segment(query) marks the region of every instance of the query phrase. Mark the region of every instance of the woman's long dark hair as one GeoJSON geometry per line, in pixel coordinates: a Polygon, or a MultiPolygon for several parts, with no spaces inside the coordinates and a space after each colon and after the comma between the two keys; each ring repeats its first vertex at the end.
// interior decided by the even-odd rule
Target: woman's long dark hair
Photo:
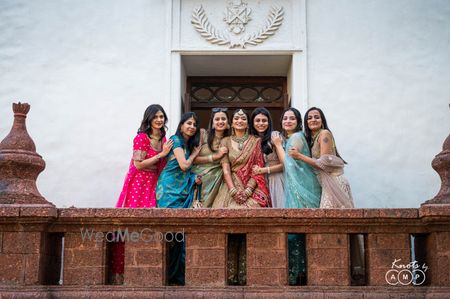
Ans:
{"type": "MultiPolygon", "coordinates": [[[[281,115],[280,122],[282,128],[283,117],[284,119],[284,114],[289,111],[291,111],[293,112],[295,117],[296,117],[297,123],[297,125],[295,129],[295,132],[298,132],[303,130],[302,124],[302,120],[301,113],[295,108],[292,107],[285,109],[281,115]]],[[[287,133],[286,133],[283,128],[283,133],[285,137],[287,137],[287,133]]]]}
{"type": "MultiPolygon", "coordinates": [[[[307,120],[308,122],[308,116],[309,112],[315,110],[319,112],[322,122],[322,128],[327,130],[332,134],[327,124],[327,121],[323,112],[320,108],[315,107],[311,107],[306,111],[304,121],[305,131],[305,135],[309,148],[311,149],[313,145],[312,134],[312,132],[308,125],[307,120]]],[[[335,144],[336,156],[337,156],[343,160],[346,165],[348,163],[342,158],[338,152],[337,147],[335,144]]],[[[334,140],[334,135],[333,138],[334,140]]]]}
{"type": "Polygon", "coordinates": [[[216,152],[216,151],[213,147],[213,143],[215,135],[215,128],[213,128],[213,122],[215,114],[221,112],[225,114],[227,118],[227,127],[224,131],[224,133],[223,137],[229,136],[230,135],[229,122],[229,118],[227,112],[227,108],[213,108],[212,111],[209,123],[208,130],[208,134],[207,143],[209,148],[212,152],[216,152]]]}
{"type": "Polygon", "coordinates": [[[160,131],[161,135],[159,140],[162,140],[163,138],[166,134],[166,125],[168,121],[167,115],[166,114],[162,106],[158,104],[152,104],[146,108],[141,124],[138,130],[138,133],[143,133],[148,134],[149,138],[152,132],[151,122],[155,117],[157,112],[161,111],[163,113],[164,117],[164,124],[161,128],[160,131]]]}
{"type": "Polygon", "coordinates": [[[271,116],[269,111],[265,108],[260,107],[262,108],[257,108],[253,110],[252,115],[251,113],[249,128],[250,126],[250,134],[260,137],[262,138],[261,146],[263,153],[267,155],[273,152],[272,147],[271,140],[271,136],[273,128],[273,126],[271,116]],[[254,127],[254,121],[255,117],[259,114],[264,114],[268,119],[268,127],[267,129],[261,137],[258,132],[254,127]]]}
{"type": "Polygon", "coordinates": [[[182,140],[184,141],[184,138],[181,131],[181,127],[188,119],[192,118],[195,120],[197,129],[195,135],[189,138],[187,142],[185,142],[185,145],[187,149],[191,152],[193,151],[194,147],[198,146],[200,142],[200,132],[199,125],[200,127],[199,121],[197,115],[193,112],[187,112],[182,115],[175,134],[176,135],[182,140]]]}

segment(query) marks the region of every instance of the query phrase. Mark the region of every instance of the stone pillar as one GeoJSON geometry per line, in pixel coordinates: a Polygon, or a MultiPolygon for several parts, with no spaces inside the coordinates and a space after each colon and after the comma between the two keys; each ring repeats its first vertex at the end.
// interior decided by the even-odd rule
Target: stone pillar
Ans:
{"type": "Polygon", "coordinates": [[[323,286],[346,286],[350,285],[350,275],[349,271],[350,267],[349,263],[350,259],[349,254],[349,242],[347,234],[308,234],[306,242],[307,250],[307,261],[308,267],[307,271],[308,279],[308,285],[323,286]]]}
{"type": "Polygon", "coordinates": [[[41,196],[36,186],[36,180],[40,172],[44,171],[45,163],[41,156],[36,153],[35,145],[28,133],[26,127],[26,116],[30,109],[30,104],[13,103],[14,121],[9,134],[0,142],[0,207],[5,215],[21,210],[19,216],[28,216],[33,225],[27,226],[27,220],[22,220],[18,226],[0,226],[0,277],[0,283],[24,285],[34,285],[42,283],[45,269],[44,258],[45,228],[46,223],[52,218],[56,216],[56,208],[41,196]]]}
{"type": "Polygon", "coordinates": [[[437,155],[435,157],[432,162],[432,166],[434,170],[438,173],[441,179],[441,187],[439,192],[434,198],[429,200],[421,205],[436,204],[450,204],[450,133],[444,142],[443,146],[443,150],[437,155]]]}
{"type": "Polygon", "coordinates": [[[287,278],[288,267],[287,258],[287,247],[286,234],[282,232],[274,233],[265,232],[263,233],[247,233],[247,286],[286,286],[288,281],[287,278]]]}
{"type": "Polygon", "coordinates": [[[163,284],[164,265],[163,260],[163,244],[166,237],[173,236],[177,235],[169,233],[165,236],[159,231],[154,232],[146,228],[134,228],[129,232],[137,236],[130,238],[125,242],[125,255],[124,284],[128,286],[134,286],[161,287],[163,284]]]}
{"type": "Polygon", "coordinates": [[[13,103],[14,121],[11,131],[0,144],[0,204],[39,204],[49,206],[54,206],[46,200],[39,192],[36,186],[36,180],[38,176],[45,168],[45,163],[41,156],[36,153],[35,145],[28,133],[26,127],[26,116],[30,109],[30,105],[26,103],[13,103]]]}
{"type": "Polygon", "coordinates": [[[15,232],[6,232],[0,233],[0,244],[2,245],[0,248],[0,269],[3,269],[0,273],[0,284],[36,285],[40,283],[42,273],[40,273],[39,268],[41,249],[41,245],[42,233],[25,231],[15,232]]]}
{"type": "MultiPolygon", "coordinates": [[[[421,205],[420,214],[423,219],[427,219],[448,217],[450,210],[450,133],[444,142],[442,151],[433,159],[432,164],[433,169],[439,174],[441,181],[441,187],[437,195],[433,198],[425,202],[421,205]]],[[[430,285],[435,286],[446,286],[450,285],[450,232],[446,231],[440,232],[432,232],[427,236],[426,247],[426,261],[429,267],[426,275],[430,285]]]]}
{"type": "Polygon", "coordinates": [[[428,271],[425,274],[428,280],[430,285],[435,286],[449,286],[450,284],[450,232],[446,231],[447,232],[434,232],[428,235],[426,245],[428,271]]]}
{"type": "Polygon", "coordinates": [[[226,234],[222,233],[188,233],[186,237],[186,286],[214,286],[221,287],[225,286],[226,261],[225,257],[226,251],[226,234]]]}
{"type": "MultiPolygon", "coordinates": [[[[89,239],[85,237],[84,240],[81,232],[72,232],[64,234],[64,266],[63,285],[97,285],[104,284],[106,276],[104,263],[105,259],[105,240],[101,239],[97,240],[94,238],[89,239]]],[[[91,228],[86,229],[91,230],[91,228]]]]}
{"type": "MultiPolygon", "coordinates": [[[[410,263],[411,256],[410,249],[410,235],[406,233],[396,233],[388,234],[381,233],[379,234],[368,234],[367,243],[367,250],[366,254],[367,258],[367,262],[366,269],[368,269],[368,285],[373,286],[389,286],[386,276],[387,272],[391,270],[393,262],[398,261],[397,264],[406,265],[410,263]]],[[[395,280],[391,281],[391,283],[396,284],[395,280]]],[[[395,275],[398,273],[394,269],[395,275]]],[[[399,282],[397,285],[402,286],[399,282]]]]}

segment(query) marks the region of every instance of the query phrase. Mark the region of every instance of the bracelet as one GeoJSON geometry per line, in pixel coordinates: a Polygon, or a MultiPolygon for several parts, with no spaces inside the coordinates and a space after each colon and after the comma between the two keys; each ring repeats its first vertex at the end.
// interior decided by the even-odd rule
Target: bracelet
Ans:
{"type": "Polygon", "coordinates": [[[267,167],[267,174],[268,174],[272,173],[270,171],[270,167],[271,166],[267,167]]]}
{"type": "Polygon", "coordinates": [[[237,193],[237,189],[234,187],[230,189],[229,192],[230,196],[232,196],[232,197],[237,193]]]}
{"type": "Polygon", "coordinates": [[[214,162],[213,156],[211,153],[208,157],[208,161],[212,163],[213,162],[214,162]]]}
{"type": "Polygon", "coordinates": [[[250,197],[252,195],[253,191],[254,190],[250,187],[247,187],[244,191],[247,196],[250,197]]]}

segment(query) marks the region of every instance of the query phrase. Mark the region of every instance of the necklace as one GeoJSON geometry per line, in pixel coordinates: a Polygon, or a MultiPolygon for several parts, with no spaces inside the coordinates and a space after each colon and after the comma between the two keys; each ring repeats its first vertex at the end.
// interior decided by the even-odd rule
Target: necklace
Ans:
{"type": "Polygon", "coordinates": [[[247,131],[242,137],[237,137],[234,135],[231,136],[231,138],[234,142],[238,143],[238,149],[241,150],[243,149],[243,145],[246,140],[247,140],[249,135],[248,135],[247,131]]]}
{"type": "Polygon", "coordinates": [[[156,137],[155,137],[151,135],[149,137],[151,147],[156,150],[159,151],[161,150],[160,142],[159,137],[160,136],[156,137]]]}

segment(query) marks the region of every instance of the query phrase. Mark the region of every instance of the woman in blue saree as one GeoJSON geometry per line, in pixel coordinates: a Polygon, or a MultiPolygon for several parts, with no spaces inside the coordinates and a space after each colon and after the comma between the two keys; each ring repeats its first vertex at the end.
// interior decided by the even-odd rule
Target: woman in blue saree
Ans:
{"type": "MultiPolygon", "coordinates": [[[[281,119],[284,137],[286,138],[285,149],[283,149],[282,138],[279,134],[275,134],[272,139],[275,146],[278,157],[284,163],[285,197],[285,208],[319,208],[320,204],[321,188],[313,168],[305,162],[293,158],[295,151],[311,157],[311,155],[304,133],[302,131],[302,121],[300,112],[294,108],[289,108],[283,112],[282,121],[281,119]]],[[[289,262],[289,285],[306,285],[306,263],[305,238],[303,234],[288,234],[288,240],[289,262]]]]}
{"type": "MultiPolygon", "coordinates": [[[[166,166],[161,173],[159,177],[156,189],[157,208],[186,208],[190,207],[194,197],[194,193],[196,185],[201,183],[201,178],[191,171],[191,167],[200,150],[199,144],[200,134],[198,129],[198,120],[196,114],[191,111],[182,115],[175,135],[169,137],[173,142],[173,146],[168,155],[168,161],[166,166]]],[[[184,285],[185,257],[185,243],[175,241],[169,244],[169,252],[168,281],[170,285],[184,285]]]]}

